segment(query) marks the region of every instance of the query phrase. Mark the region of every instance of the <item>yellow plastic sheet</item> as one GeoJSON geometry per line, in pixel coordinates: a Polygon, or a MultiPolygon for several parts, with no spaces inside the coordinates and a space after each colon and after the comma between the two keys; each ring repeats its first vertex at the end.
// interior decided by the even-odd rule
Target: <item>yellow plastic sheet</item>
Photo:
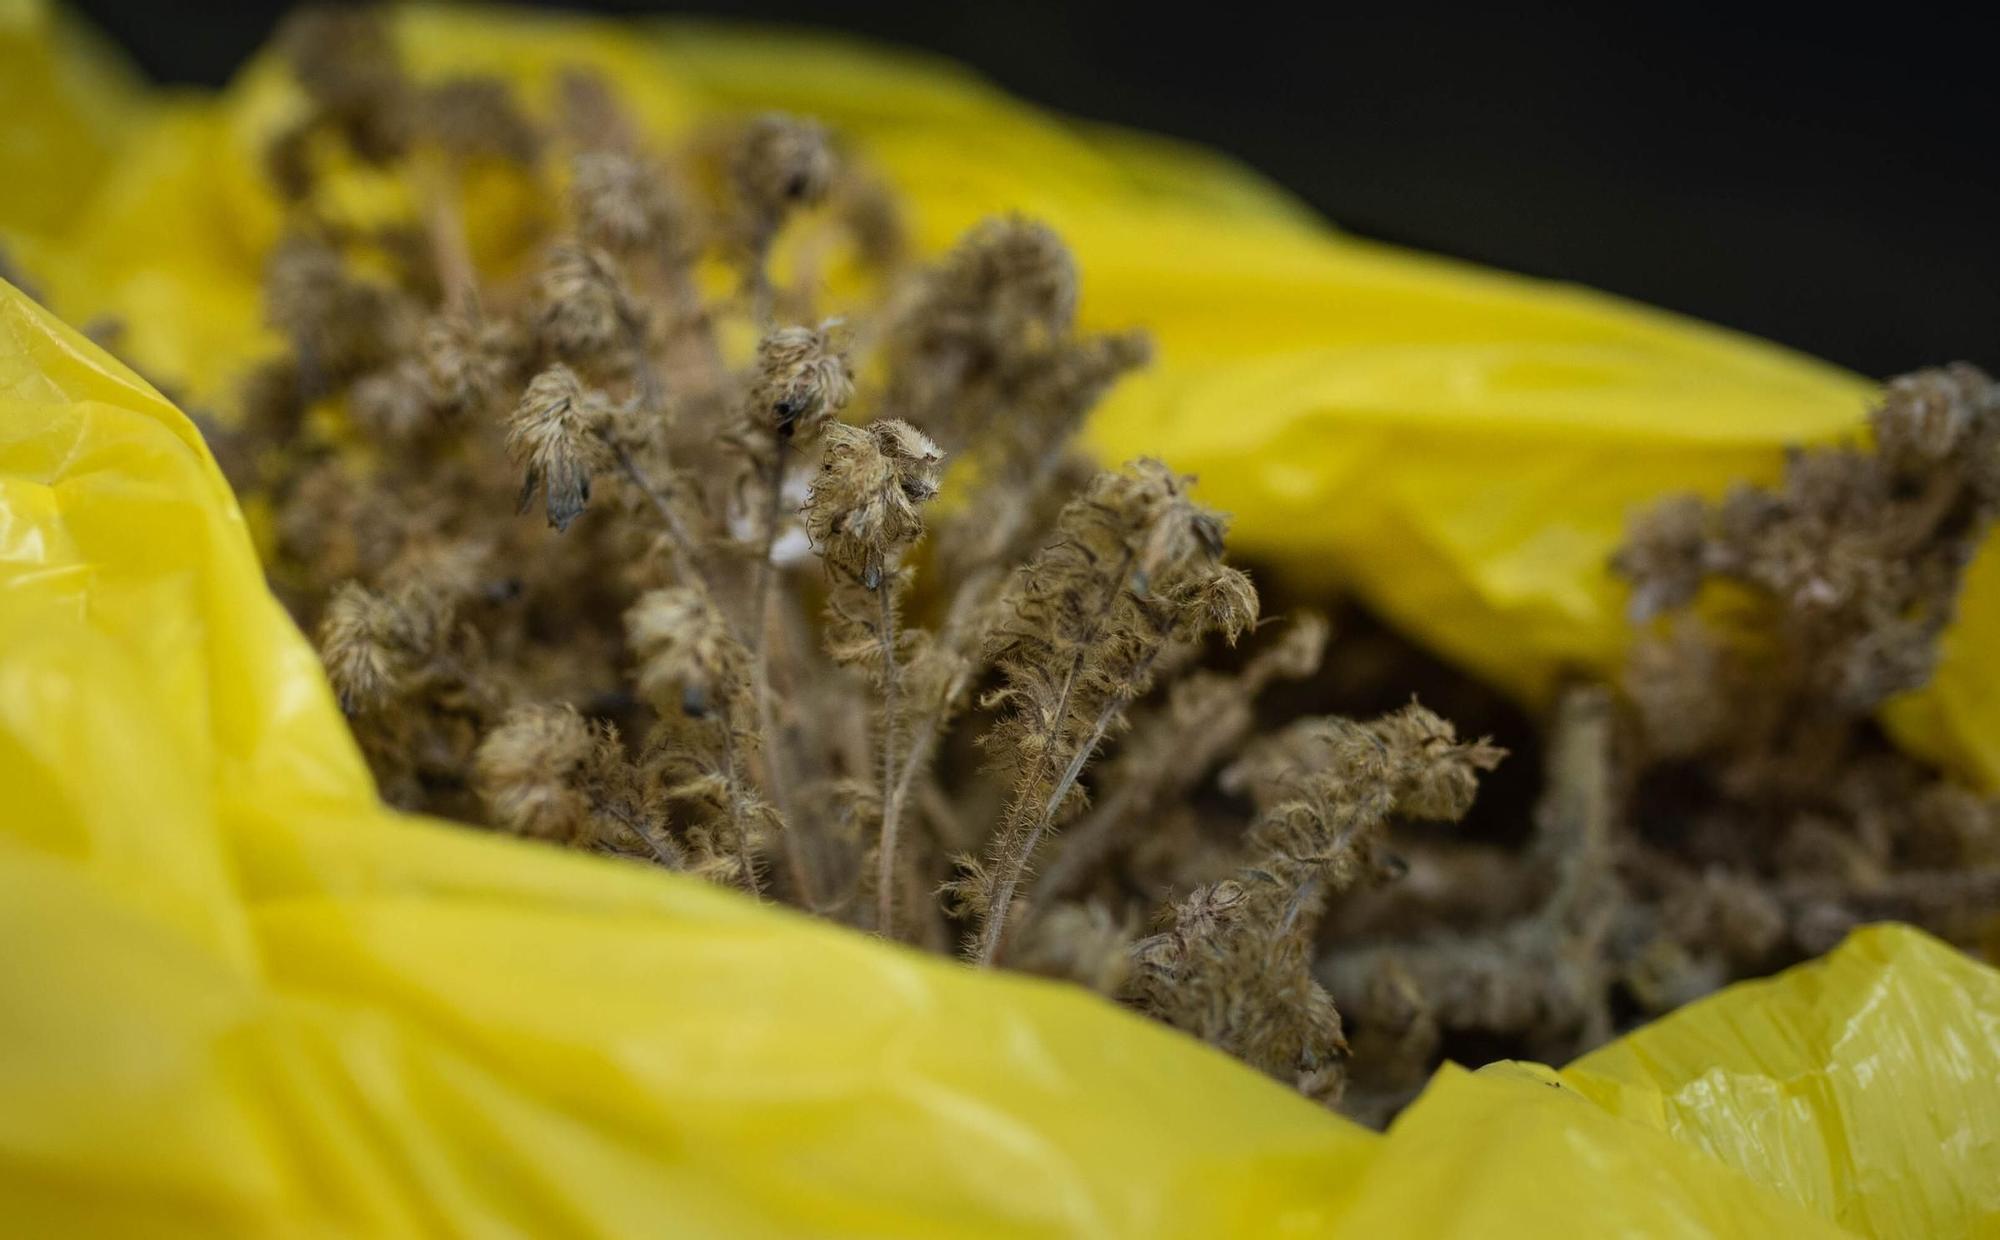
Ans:
{"type": "Polygon", "coordinates": [[[1540,1236],[1557,1226],[1646,1235],[1976,1234],[2000,1221],[2000,976],[1905,928],[1863,930],[1828,961],[1703,1002],[1558,1074],[1525,1065],[1442,1073],[1386,1139],[1355,1127],[1196,1043],[1064,985],[974,972],[655,870],[398,816],[380,807],[310,650],[266,591],[237,507],[190,424],[150,388],[10,288],[0,285],[0,934],[0,1226],[19,1235],[407,1234],[1228,1235],[1540,1236]]]}
{"type": "MultiPolygon", "coordinates": [[[[1094,1234],[1099,1235],[1994,1234],[2000,1215],[2000,977],[1907,929],[1867,929],[1824,962],[1692,1007],[1561,1072],[1521,1065],[1442,1073],[1387,1138],[1360,1131],[1200,1046],[1066,987],[969,972],[664,874],[395,816],[379,807],[309,649],[265,590],[240,514],[189,424],[150,388],[9,287],[0,289],[0,942],[0,1228],[20,1234],[1094,1234]]],[[[1777,442],[1837,435],[1855,422],[1866,386],[1808,361],[1595,295],[1477,273],[1337,237],[1252,178],[1159,142],[1066,127],[937,65],[837,46],[485,12],[409,9],[399,19],[419,69],[496,68],[532,87],[568,62],[602,63],[666,130],[713,110],[774,103],[827,116],[899,183],[927,245],[1006,205],[1048,216],[1078,245],[1093,322],[1152,326],[1163,365],[1121,393],[1094,430],[1107,451],[1148,448],[1200,469],[1252,548],[1303,576],[1352,584],[1419,635],[1530,693],[1560,664],[1610,659],[1622,639],[1600,561],[1629,502],[1773,468],[1777,442]]],[[[131,103],[119,71],[39,4],[0,0],[0,232],[68,320],[119,313],[136,363],[200,401],[226,401],[225,378],[267,346],[254,320],[257,258],[277,219],[254,174],[256,141],[287,104],[267,64],[223,98],[131,103]]],[[[1978,584],[1937,691],[1902,708],[1909,729],[1977,771],[1997,772],[1990,585],[1978,584]]]]}

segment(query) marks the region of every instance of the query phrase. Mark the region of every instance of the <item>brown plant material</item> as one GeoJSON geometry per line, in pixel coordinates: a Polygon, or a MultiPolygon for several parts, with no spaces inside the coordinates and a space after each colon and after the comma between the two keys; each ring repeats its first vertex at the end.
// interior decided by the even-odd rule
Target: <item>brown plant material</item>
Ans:
{"type": "MultiPolygon", "coordinates": [[[[246,386],[249,471],[237,483],[270,495],[278,534],[272,579],[319,635],[330,675],[386,793],[398,803],[482,822],[533,839],[636,857],[942,949],[958,936],[984,962],[1010,961],[1114,993],[1131,980],[1133,933],[1166,890],[1138,892],[1116,873],[1193,874],[1225,853],[1180,808],[1256,730],[1256,701],[1272,680],[1309,675],[1325,642],[1325,623],[1309,617],[1228,673],[1201,667],[1211,636],[1231,644],[1253,629],[1260,609],[1248,576],[1223,561],[1224,520],[1193,499],[1190,480],[1154,460],[1100,473],[1071,448],[1087,411],[1149,352],[1142,336],[1077,334],[1078,271],[1053,231],[1020,218],[982,224],[936,267],[907,268],[896,210],[877,180],[842,163],[817,124],[773,114],[747,120],[718,147],[652,152],[602,82],[572,74],[560,84],[558,124],[545,126],[491,79],[412,83],[387,53],[373,69],[338,55],[313,66],[311,142],[281,136],[273,165],[294,164],[295,227],[269,261],[269,316],[291,345],[246,386]],[[397,142],[375,152],[426,188],[421,218],[364,236],[320,228],[309,148],[368,123],[384,99],[412,111],[397,142]],[[546,167],[569,170],[539,265],[517,280],[480,280],[454,213],[456,169],[479,161],[538,185],[546,167]],[[782,231],[847,232],[849,253],[882,266],[880,295],[855,328],[816,314],[813,262],[776,288],[767,261],[782,231]],[[1064,882],[1101,893],[1085,904],[1026,898],[1050,839],[1096,795],[1105,809],[1064,882]],[[715,246],[744,267],[748,301],[703,302],[692,272],[715,246]],[[933,430],[964,450],[967,483],[953,496],[933,430]],[[724,329],[748,328],[755,353],[732,363],[724,329]],[[330,396],[341,418],[331,434],[304,410],[330,396]],[[509,522],[509,504],[542,508],[542,522],[509,522]],[[882,384],[857,390],[867,359],[880,358],[882,384]]],[[[348,46],[382,48],[383,26],[327,17],[348,46]]]]}
{"type": "Polygon", "coordinates": [[[1307,721],[1292,728],[1252,758],[1266,805],[1246,840],[1249,859],[1232,878],[1201,888],[1172,908],[1165,929],[1134,946],[1135,972],[1128,991],[1141,1009],[1207,1040],[1312,1097],[1336,1104],[1345,1086],[1349,1048],[1334,1000],[1312,976],[1317,924],[1331,896],[1395,871],[1385,835],[1395,817],[1455,821],[1471,806],[1479,771],[1491,769],[1505,755],[1486,741],[1460,743],[1449,724],[1414,704],[1366,725],[1341,719],[1307,721]]]}
{"type": "MultiPolygon", "coordinates": [[[[309,631],[384,796],[398,805],[731,885],[915,945],[1073,981],[1131,1004],[1316,1097],[1380,1120],[1407,1098],[1441,1056],[1481,1046],[1561,1057],[1608,1035],[1621,1022],[1792,959],[1866,916],[1904,915],[1970,940],[1992,900],[2000,834],[1992,806],[1890,751],[1865,718],[1886,694],[1919,682],[1996,497],[1993,386],[1965,368],[1898,383],[1874,426],[1875,448],[1800,453],[1781,489],[1679,504],[1638,525],[1620,566],[1635,579],[1634,609],[1674,621],[1640,647],[1624,686],[1641,722],[1580,686],[1546,727],[1547,789],[1529,832],[1527,794],[1462,820],[1499,752],[1413,704],[1372,720],[1287,717],[1338,679],[1317,616],[1259,633],[1260,600],[1190,480],[1155,460],[1103,471],[1074,446],[1088,412],[1151,352],[1142,334],[1077,330],[1083,275],[1053,230],[1018,216],[984,221],[935,263],[914,262],[893,195],[809,119],[752,115],[655,147],[600,77],[562,74],[546,117],[491,78],[423,82],[405,71],[378,13],[328,9],[291,23],[283,43],[307,106],[266,155],[289,214],[266,268],[266,314],[285,348],[243,376],[241,414],[216,455],[272,511],[271,583],[309,631]],[[493,271],[475,269],[460,204],[485,178],[509,178],[546,216],[493,271]],[[341,151],[411,182],[411,218],[351,229],[323,181],[341,151]],[[834,258],[866,268],[850,301],[821,305],[834,258]],[[741,276],[734,295],[706,295],[717,262],[741,276]]],[[[1392,652],[1366,677],[1399,688],[1352,709],[1362,718],[1403,699],[1419,661],[1392,652]]],[[[1476,686],[1431,680],[1424,700],[1481,703],[1476,686]]]]}
{"type": "Polygon", "coordinates": [[[1104,474],[1059,517],[1052,544],[1021,569],[1009,591],[1009,619],[995,631],[990,656],[1003,681],[982,703],[1004,711],[989,743],[1014,755],[1019,772],[1012,798],[983,862],[970,863],[958,890],[981,927],[967,954],[984,965],[997,962],[1017,891],[1043,841],[1080,802],[1079,776],[1134,701],[1150,689],[1157,662],[1173,643],[1192,643],[1216,632],[1232,643],[1257,620],[1257,599],[1246,575],[1221,563],[1223,519],[1192,502],[1185,479],[1156,461],[1142,460],[1115,474],[1104,474]]]}
{"type": "Polygon", "coordinates": [[[611,456],[601,437],[609,412],[601,396],[586,391],[568,367],[558,363],[536,377],[528,386],[507,426],[507,447],[523,468],[523,484],[516,507],[524,512],[539,492],[545,493],[548,524],[563,532],[583,511],[589,500],[592,474],[607,468],[611,456]]]}
{"type": "Polygon", "coordinates": [[[1873,443],[1794,451],[1777,488],[1739,487],[1717,504],[1681,498],[1637,517],[1615,565],[1634,582],[1633,607],[1641,619],[1676,611],[1670,628],[1641,640],[1625,683],[1640,723],[1642,798],[1668,781],[1697,795],[1682,798],[1686,819],[1679,903],[1688,907],[1694,890],[1750,884],[1766,891],[1771,908],[1753,920],[1780,928],[1745,946],[1743,932],[1719,930],[1692,954],[1717,958],[1725,976],[1826,945],[1830,926],[1853,924],[1868,909],[1900,908],[1920,924],[1976,942],[1982,918],[1968,915],[1990,878],[1974,872],[1964,884],[1927,880],[1916,867],[1948,855],[1958,864],[1991,867],[1992,856],[1951,842],[1982,838],[1993,809],[1885,744],[1870,717],[1887,699],[1926,683],[1936,663],[1938,639],[1953,617],[1966,568],[2000,511],[2000,386],[1972,366],[1960,364],[1893,379],[1869,420],[1873,443]],[[1818,930],[1799,923],[1810,910],[1818,930]]]}

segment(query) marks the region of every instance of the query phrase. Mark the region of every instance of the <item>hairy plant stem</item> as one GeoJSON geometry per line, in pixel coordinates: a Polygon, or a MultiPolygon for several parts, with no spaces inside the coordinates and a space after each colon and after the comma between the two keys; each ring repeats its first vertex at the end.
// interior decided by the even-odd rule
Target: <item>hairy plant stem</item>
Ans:
{"type": "Polygon", "coordinates": [[[783,482],[791,447],[790,436],[782,431],[775,433],[775,446],[767,476],[767,503],[753,580],[747,644],[751,655],[751,680],[760,729],[765,737],[763,769],[766,789],[784,821],[783,849],[790,878],[802,906],[815,912],[821,901],[803,851],[801,836],[803,826],[791,803],[782,742],[769,674],[767,633],[770,626],[771,585],[775,574],[772,561],[782,509],[783,482]]]}
{"type": "MultiPolygon", "coordinates": [[[[966,627],[987,601],[994,587],[1006,577],[997,560],[1026,524],[1030,505],[1024,499],[1009,506],[993,526],[994,531],[953,595],[939,639],[949,649],[956,649],[967,640],[966,627]]],[[[960,667],[935,705],[915,724],[892,792],[884,806],[893,805],[898,813],[906,802],[917,778],[926,768],[952,702],[957,701],[983,663],[969,655],[962,655],[960,667]]],[[[1038,494],[1047,484],[1067,451],[1067,442],[1042,453],[1022,495],[1038,494]]]]}
{"type": "Polygon", "coordinates": [[[633,486],[648,498],[662,519],[668,533],[668,545],[676,580],[683,583],[698,580],[693,536],[665,491],[650,480],[624,445],[608,440],[619,465],[633,486]]]}
{"type": "Polygon", "coordinates": [[[772,237],[762,236],[756,242],[745,280],[750,303],[751,317],[759,332],[767,332],[772,324],[774,295],[768,268],[772,237]]]}
{"type": "Polygon", "coordinates": [[[726,711],[720,719],[725,772],[728,788],[729,812],[739,860],[744,872],[744,881],[753,898],[762,901],[763,895],[748,835],[746,816],[743,809],[743,779],[736,748],[733,721],[726,711]]]}
{"type": "MultiPolygon", "coordinates": [[[[1020,848],[1002,860],[1003,869],[994,887],[996,897],[988,900],[975,961],[982,967],[991,967],[997,959],[1012,898],[1046,826],[1053,817],[1110,721],[1102,714],[1087,746],[1081,747],[1071,761],[1068,775],[1057,784],[1058,794],[1039,817],[1020,848]]],[[[1127,547],[1110,579],[1110,587],[1092,616],[1064,678],[1053,716],[1056,733],[1036,764],[1037,777],[1049,768],[1051,756],[1057,752],[1074,689],[1093,646],[1126,586],[1137,554],[1127,547]]],[[[1025,799],[1018,795],[1012,801],[999,834],[1000,839],[1012,839],[1021,829],[1025,799]]],[[[1106,704],[1107,711],[1122,703],[1123,693],[1106,704]]]]}
{"type": "Polygon", "coordinates": [[[429,159],[419,159],[416,164],[416,177],[424,208],[425,229],[442,294],[443,305],[448,312],[475,314],[479,306],[478,278],[463,225],[463,213],[452,201],[457,178],[429,159]]]}
{"type": "Polygon", "coordinates": [[[647,845],[661,865],[672,870],[685,869],[685,859],[671,841],[655,835],[650,824],[640,815],[634,813],[622,806],[606,804],[600,806],[601,810],[627,827],[647,845]]]}
{"type": "Polygon", "coordinates": [[[885,571],[876,585],[880,606],[878,634],[883,660],[882,781],[883,807],[877,862],[877,933],[888,938],[895,937],[893,920],[894,890],[894,863],[901,806],[895,763],[898,699],[893,575],[885,571]]]}
{"type": "Polygon", "coordinates": [[[1030,902],[1041,905],[1068,892],[1112,846],[1117,827],[1128,819],[1143,790],[1132,784],[1120,783],[1100,802],[1094,805],[1088,817],[1065,832],[1063,845],[1033,888],[1030,902]]]}

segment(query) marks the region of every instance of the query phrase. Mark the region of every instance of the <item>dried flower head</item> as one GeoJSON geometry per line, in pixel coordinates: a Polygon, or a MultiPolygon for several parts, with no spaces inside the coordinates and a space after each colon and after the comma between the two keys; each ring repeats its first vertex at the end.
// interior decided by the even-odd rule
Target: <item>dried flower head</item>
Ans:
{"type": "Polygon", "coordinates": [[[348,407],[351,418],[377,442],[401,445],[413,444],[438,425],[440,411],[434,401],[430,374],[420,361],[408,358],[358,378],[350,389],[348,407]]]}
{"type": "Polygon", "coordinates": [[[264,280],[266,321],[291,340],[302,371],[310,370],[321,383],[344,382],[391,359],[409,324],[411,309],[405,300],[381,284],[355,278],[348,271],[339,250],[324,238],[292,233],[279,241],[266,258],[264,280]]]}
{"type": "Polygon", "coordinates": [[[591,803],[582,786],[597,743],[589,725],[571,707],[528,706],[516,708],[478,745],[475,772],[479,793],[498,825],[519,835],[558,841],[573,841],[587,834],[591,803]]]}
{"type": "Polygon", "coordinates": [[[804,508],[806,530],[825,561],[860,577],[870,590],[879,582],[884,567],[920,538],[924,529],[920,508],[937,494],[943,453],[929,438],[905,422],[884,419],[861,429],[834,422],[827,425],[821,469],[804,508]]]}
{"type": "Polygon", "coordinates": [[[793,207],[819,202],[831,185],[836,166],[831,142],[825,129],[814,122],[776,112],[757,117],[745,127],[731,155],[729,171],[737,193],[750,218],[753,237],[768,237],[793,207]]]}
{"type": "Polygon", "coordinates": [[[618,253],[648,246],[663,246],[679,262],[693,257],[695,237],[690,212],[659,168],[639,156],[618,150],[593,150],[577,155],[572,164],[570,196],[579,234],[593,244],[618,253]]]}
{"type": "Polygon", "coordinates": [[[626,342],[635,329],[639,316],[621,284],[615,262],[603,250],[568,240],[553,247],[539,279],[540,335],[547,347],[568,360],[588,360],[602,356],[626,342]]]}
{"type": "Polygon", "coordinates": [[[510,323],[459,313],[435,315],[426,325],[422,340],[422,361],[429,380],[433,400],[441,409],[456,413],[484,409],[503,391],[516,371],[521,345],[510,323]]]}
{"type": "Polygon", "coordinates": [[[927,309],[958,331],[1001,343],[1032,333],[1054,338],[1068,330],[1074,318],[1079,291],[1075,260],[1061,238],[1045,224],[1014,215],[983,220],[959,243],[933,277],[927,309]]]}
{"type": "Polygon", "coordinates": [[[845,353],[832,341],[837,322],[828,322],[815,329],[797,325],[768,332],[759,344],[752,396],[756,420],[784,439],[807,439],[839,414],[853,395],[853,382],[845,353]]]}
{"type": "Polygon", "coordinates": [[[1894,473],[1909,474],[1935,468],[1961,449],[1966,440],[2000,415],[2000,389],[1979,368],[1959,363],[1905,375],[1890,381],[1882,401],[1870,418],[1876,453],[1894,473]]]}
{"type": "Polygon", "coordinates": [[[376,164],[401,156],[409,139],[409,90],[389,26],[380,11],[358,6],[326,4],[301,8],[288,16],[274,37],[296,80],[323,119],[335,127],[359,157],[376,164]]]}
{"type": "Polygon", "coordinates": [[[419,122],[426,137],[451,154],[462,159],[487,158],[525,165],[533,164],[540,154],[541,136],[534,124],[523,114],[507,81],[492,76],[464,76],[447,80],[424,90],[419,103],[419,122]]]}
{"type": "Polygon", "coordinates": [[[329,601],[317,636],[321,655],[344,713],[352,715],[383,706],[393,695],[404,671],[399,618],[392,602],[351,581],[340,587],[329,601]]]}
{"type": "Polygon", "coordinates": [[[697,587],[680,586],[646,592],[624,615],[628,642],[638,662],[638,689],[663,710],[672,709],[696,718],[731,709],[746,689],[749,656],[705,592],[697,587]]]}
{"type": "Polygon", "coordinates": [[[886,183],[871,177],[845,178],[843,191],[837,200],[840,214],[861,261],[871,267],[893,268],[904,259],[908,246],[907,230],[899,202],[886,183]]]}
{"type": "Polygon", "coordinates": [[[563,532],[587,507],[593,473],[609,467],[611,455],[601,435],[608,412],[600,395],[584,389],[574,372],[560,362],[534,377],[507,423],[507,446],[524,473],[516,507],[524,512],[539,489],[545,491],[548,524],[563,532]]]}

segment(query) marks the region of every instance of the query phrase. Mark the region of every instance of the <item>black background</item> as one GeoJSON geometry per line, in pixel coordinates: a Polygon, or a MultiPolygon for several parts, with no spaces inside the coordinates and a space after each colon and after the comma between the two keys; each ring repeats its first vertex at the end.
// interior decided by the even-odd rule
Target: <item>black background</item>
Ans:
{"type": "MultiPolygon", "coordinates": [[[[1325,6],[1293,13],[1234,6],[899,3],[843,7],[771,0],[724,0],[674,11],[771,20],[873,36],[934,50],[974,67],[1018,95],[1073,114],[1175,134],[1226,150],[1281,182],[1352,231],[1525,273],[1573,280],[1745,329],[1878,376],[1958,357],[2000,366],[2000,179],[1993,168],[2000,129],[2000,54],[1971,11],[1953,18],[1906,6],[1832,6],[1801,13],[1614,4],[1569,13],[1520,7],[1325,6]]],[[[87,0],[79,6],[161,80],[217,84],[268,35],[284,4],[195,5],[87,0]]],[[[571,7],[637,12],[658,6],[606,3],[571,7]]]]}

